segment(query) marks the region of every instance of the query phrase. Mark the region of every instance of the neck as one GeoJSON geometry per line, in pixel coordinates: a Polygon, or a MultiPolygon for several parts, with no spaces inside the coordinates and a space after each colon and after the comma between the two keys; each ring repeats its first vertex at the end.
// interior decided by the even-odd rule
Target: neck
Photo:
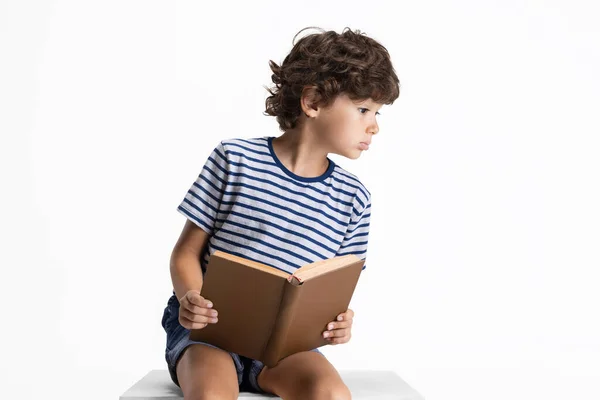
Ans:
{"type": "Polygon", "coordinates": [[[323,148],[322,144],[315,135],[308,131],[300,129],[292,129],[287,131],[280,136],[273,139],[273,149],[279,159],[287,169],[299,176],[310,178],[320,176],[327,170],[329,163],[327,159],[327,153],[323,148]]]}

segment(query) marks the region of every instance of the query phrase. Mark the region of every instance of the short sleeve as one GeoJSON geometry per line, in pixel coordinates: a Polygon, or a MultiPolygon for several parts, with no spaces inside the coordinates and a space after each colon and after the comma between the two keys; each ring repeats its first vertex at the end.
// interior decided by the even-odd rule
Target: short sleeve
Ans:
{"type": "Polygon", "coordinates": [[[223,143],[221,142],[214,149],[209,156],[201,172],[188,191],[177,210],[209,234],[213,234],[223,194],[226,188],[228,179],[228,162],[223,143]]]}
{"type": "Polygon", "coordinates": [[[353,209],[347,231],[339,249],[337,255],[338,256],[353,254],[364,260],[363,271],[366,267],[366,260],[368,239],[371,213],[371,199],[369,194],[362,205],[358,199],[355,200],[356,204],[353,209]]]}

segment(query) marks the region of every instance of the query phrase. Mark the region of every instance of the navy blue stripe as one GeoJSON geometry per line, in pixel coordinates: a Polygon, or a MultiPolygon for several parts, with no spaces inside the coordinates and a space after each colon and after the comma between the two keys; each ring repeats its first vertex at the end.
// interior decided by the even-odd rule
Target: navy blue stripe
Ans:
{"type": "Polygon", "coordinates": [[[351,233],[355,231],[360,228],[364,227],[368,227],[370,223],[370,221],[368,221],[360,225],[358,225],[354,228],[350,230],[349,228],[348,233],[351,233]]]}
{"type": "MultiPolygon", "coordinates": [[[[359,213],[357,209],[353,208],[352,211],[356,216],[358,216],[362,213],[363,215],[367,209],[368,210],[371,206],[370,202],[367,207],[362,210],[363,211],[359,213]]],[[[363,219],[366,215],[362,217],[363,219]]],[[[369,213],[368,215],[370,215],[369,213]]]]}
{"type": "MultiPolygon", "coordinates": [[[[209,156],[210,161],[227,176],[229,175],[242,176],[254,180],[269,184],[273,183],[271,181],[257,178],[247,174],[241,173],[230,172],[217,163],[215,159],[209,156]]],[[[328,193],[316,189],[309,185],[308,187],[322,194],[325,194],[338,203],[345,205],[351,205],[351,203],[340,200],[333,197],[328,193]]],[[[205,166],[204,169],[214,176],[217,180],[223,184],[226,184],[226,181],[219,177],[215,172],[205,166]]],[[[279,175],[267,170],[262,170],[251,167],[245,164],[241,164],[250,169],[254,169],[266,173],[270,175],[279,176],[279,175]]],[[[327,203],[324,204],[331,209],[345,216],[349,216],[351,214],[336,209],[332,207],[327,203]]],[[[221,190],[208,180],[201,175],[200,176],[217,190],[221,190]]],[[[364,207],[364,205],[358,196],[356,196],[356,201],[364,207]]],[[[353,205],[352,212],[357,215],[359,214],[357,209],[353,205]]],[[[284,180],[297,184],[297,182],[287,178],[281,177],[284,180]]],[[[304,196],[316,202],[319,202],[312,197],[302,194],[304,196]]],[[[330,218],[338,223],[342,224],[344,223],[334,218],[330,218]]],[[[351,196],[353,195],[349,192],[337,190],[351,196]]],[[[283,188],[283,186],[273,184],[279,188],[283,188]]],[[[262,191],[264,190],[254,187],[255,190],[262,191]]],[[[245,186],[241,182],[236,185],[245,186]]],[[[329,217],[327,214],[321,213],[323,216],[329,217]]],[[[230,162],[235,165],[242,163],[230,162]]],[[[223,158],[224,158],[218,151],[216,152],[223,158]]],[[[296,202],[296,204],[303,205],[302,203],[296,202]]],[[[366,207],[369,208],[370,204],[366,207]]]]}
{"type": "MultiPolygon", "coordinates": [[[[350,214],[337,209],[332,206],[328,203],[314,199],[306,194],[304,193],[296,192],[285,187],[272,182],[270,182],[272,186],[277,187],[291,194],[294,194],[298,196],[304,197],[324,206],[337,213],[346,216],[350,216],[350,214]]],[[[234,186],[239,186],[257,190],[258,191],[270,194],[275,197],[285,200],[289,203],[294,203],[303,207],[304,209],[305,205],[297,200],[291,200],[284,197],[268,190],[255,187],[242,182],[230,182],[229,185],[234,186]]]]}
{"type": "MultiPolygon", "coordinates": [[[[334,174],[340,174],[341,176],[348,177],[347,175],[340,173],[340,171],[343,171],[342,167],[336,164],[336,166],[334,170],[330,176],[333,180],[341,183],[351,187],[360,191],[362,195],[366,198],[368,198],[368,197],[365,192],[370,193],[366,189],[362,184],[358,185],[355,185],[336,177],[334,174]]],[[[349,178],[353,179],[354,178],[350,177],[349,178]]]]}
{"type": "MultiPolygon", "coordinates": [[[[189,190],[188,193],[189,194],[193,197],[199,199],[203,203],[216,212],[218,212],[218,208],[214,207],[207,202],[201,197],[193,191],[189,190]]],[[[203,187],[195,183],[192,185],[198,188],[202,191],[208,196],[218,203],[221,201],[213,195],[207,190],[203,187]]]]}
{"type": "MultiPolygon", "coordinates": [[[[358,185],[355,187],[358,188],[362,185],[360,181],[355,177],[351,175],[341,168],[340,167],[340,171],[336,171],[338,174],[349,179],[349,180],[357,183],[358,185]]],[[[352,185],[352,184],[346,181],[343,182],[347,184],[348,185],[352,185]]]]}
{"type": "Polygon", "coordinates": [[[211,247],[216,250],[220,250],[220,251],[240,257],[245,258],[252,261],[260,263],[279,270],[287,273],[291,275],[288,271],[285,270],[274,265],[268,264],[255,258],[254,258],[247,254],[237,252],[231,249],[227,249],[220,246],[214,244],[210,244],[211,247]]]}
{"type": "Polygon", "coordinates": [[[370,218],[371,214],[370,213],[365,215],[364,215],[356,221],[351,221],[349,225],[356,224],[369,218],[370,218]]]}
{"type": "MultiPolygon", "coordinates": [[[[220,234],[221,232],[230,234],[236,238],[244,238],[248,240],[255,243],[259,243],[265,246],[284,253],[296,258],[300,259],[306,263],[311,263],[312,261],[311,259],[307,258],[296,253],[290,251],[284,248],[279,247],[271,243],[258,239],[255,237],[243,234],[243,233],[231,231],[223,228],[219,230],[220,234]]],[[[225,239],[220,236],[219,235],[219,239],[225,239]]],[[[290,241],[286,241],[292,244],[294,243],[290,241]]]]}
{"type": "Polygon", "coordinates": [[[370,231],[365,231],[365,232],[357,234],[351,237],[349,240],[352,239],[362,236],[368,236],[369,232],[370,231]]]}
{"type": "MultiPolygon", "coordinates": [[[[257,186],[252,186],[242,182],[231,182],[230,185],[235,186],[240,186],[253,189],[257,191],[263,192],[287,201],[289,203],[293,203],[305,208],[307,208],[313,211],[318,211],[322,215],[344,226],[345,222],[335,218],[313,207],[309,206],[302,202],[293,200],[257,186]]],[[[293,191],[288,189],[288,192],[294,193],[310,199],[316,203],[322,204],[339,214],[347,217],[351,216],[351,213],[335,208],[328,203],[327,203],[303,193],[293,191]]],[[[231,175],[243,176],[252,180],[266,183],[272,186],[275,186],[281,189],[285,189],[285,187],[274,183],[268,180],[256,178],[247,174],[230,172],[231,175]]],[[[334,198],[333,199],[344,205],[351,205],[351,203],[341,201],[334,198]]]]}
{"type": "MultiPolygon", "coordinates": [[[[271,259],[277,260],[284,264],[288,265],[296,269],[299,268],[297,265],[292,263],[285,259],[266,252],[255,249],[254,247],[245,245],[238,242],[233,241],[220,237],[219,236],[219,240],[232,245],[231,246],[244,248],[252,251],[255,253],[260,254],[271,259]]],[[[248,258],[246,254],[242,257],[248,258]]],[[[224,250],[223,251],[229,252],[231,251],[224,250]]]]}
{"type": "MultiPolygon", "coordinates": [[[[262,199],[249,195],[243,194],[238,192],[222,191],[223,195],[230,195],[243,197],[247,197],[261,203],[273,204],[278,208],[284,209],[296,215],[304,217],[320,225],[334,233],[343,236],[344,232],[336,229],[322,221],[314,217],[308,216],[290,209],[282,205],[278,205],[262,199]]],[[[193,185],[221,204],[230,205],[239,205],[248,209],[251,206],[235,201],[228,201],[216,199],[213,195],[204,188],[195,182],[193,185]]],[[[260,208],[252,208],[254,209],[270,215],[275,216],[280,219],[285,219],[284,217],[260,208]]],[[[319,210],[315,209],[319,213],[324,216],[331,219],[341,225],[343,225],[343,223],[324,213],[319,210]]],[[[201,199],[196,193],[189,191],[190,195],[196,198],[201,199]]],[[[216,209],[205,202],[211,209],[216,210],[216,209]]],[[[308,206],[303,206],[306,208],[312,208],[308,206]]],[[[272,194],[277,197],[282,197],[274,194],[272,194]]],[[[302,206],[302,203],[296,203],[302,206]]],[[[272,193],[265,191],[271,195],[272,193]]]]}
{"type": "MultiPolygon", "coordinates": [[[[230,185],[235,186],[240,186],[253,189],[259,191],[266,193],[279,198],[288,202],[294,203],[300,206],[313,210],[317,210],[317,209],[310,207],[299,201],[293,201],[283,196],[257,186],[252,186],[248,184],[241,182],[230,182],[230,185]]],[[[335,208],[327,203],[322,202],[318,199],[313,198],[305,194],[298,192],[294,192],[288,189],[288,193],[289,192],[296,194],[301,195],[312,200],[316,203],[323,204],[337,213],[347,217],[351,216],[351,214],[335,208]]],[[[233,173],[232,171],[231,175],[237,175],[247,177],[253,180],[262,182],[270,184],[277,187],[281,189],[285,189],[285,187],[274,183],[268,180],[255,178],[249,175],[241,173],[233,173]]],[[[346,205],[352,205],[349,203],[344,203],[340,201],[339,203],[346,205]]],[[[334,219],[337,222],[342,224],[344,223],[334,219]]],[[[328,215],[322,212],[320,214],[328,215]]]]}
{"type": "Polygon", "coordinates": [[[268,152],[268,139],[266,138],[262,138],[248,139],[238,138],[240,139],[235,139],[226,141],[228,145],[234,144],[238,141],[240,141],[244,143],[250,144],[261,147],[266,148],[268,152]]]}
{"type": "Polygon", "coordinates": [[[359,190],[364,197],[367,198],[369,197],[365,192],[369,193],[364,186],[360,185],[354,185],[348,182],[336,177],[335,176],[336,173],[341,175],[342,176],[355,180],[355,178],[353,178],[339,172],[344,170],[336,164],[336,166],[330,177],[334,180],[359,190]]]}
{"type": "MultiPolygon", "coordinates": [[[[267,204],[279,209],[287,211],[292,214],[311,220],[331,230],[336,233],[341,233],[341,231],[337,231],[333,229],[329,225],[318,219],[307,214],[296,211],[282,204],[276,203],[257,197],[239,192],[235,192],[223,191],[224,195],[231,195],[236,197],[243,197],[260,203],[267,204]]],[[[335,222],[343,227],[345,226],[344,221],[341,221],[331,216],[316,208],[301,204],[302,203],[293,202],[323,216],[335,222]]],[[[236,202],[226,201],[222,201],[223,204],[228,204],[232,205],[236,202]]],[[[281,197],[274,194],[275,197],[281,197]]],[[[264,191],[270,194],[268,191],[264,191]]],[[[255,189],[261,191],[263,190],[255,189]]]]}
{"type": "Polygon", "coordinates": [[[357,186],[351,184],[346,182],[344,182],[350,186],[351,186],[361,190],[361,191],[366,198],[370,196],[370,193],[365,186],[361,183],[359,179],[351,174],[347,171],[340,167],[336,164],[336,167],[333,172],[336,172],[342,176],[343,176],[357,183],[357,186]],[[368,193],[369,196],[365,195],[365,192],[368,193]]]}
{"type": "MultiPolygon", "coordinates": [[[[276,184],[269,180],[257,178],[247,174],[231,172],[223,168],[211,157],[208,158],[213,162],[213,164],[227,175],[242,176],[257,181],[273,185],[281,189],[285,187],[276,184]]],[[[263,170],[246,165],[242,163],[231,162],[231,164],[245,166],[246,168],[256,170],[271,175],[277,176],[284,180],[300,186],[296,181],[286,178],[267,170],[263,170]]],[[[325,194],[338,203],[349,206],[353,204],[335,198],[328,193],[316,189],[311,186],[307,186],[320,194],[325,194]]],[[[323,203],[329,208],[345,216],[351,215],[352,214],[335,209],[327,203],[323,203]]],[[[211,170],[206,168],[217,180],[224,184],[227,184],[211,170]]],[[[294,192],[294,193],[302,195],[316,202],[319,202],[311,196],[302,193],[294,192]]],[[[332,219],[336,222],[343,225],[343,222],[331,217],[324,213],[320,213],[328,218],[332,219]]],[[[353,206],[352,211],[355,215],[359,214],[357,209],[353,206]]],[[[355,196],[356,200],[364,207],[364,205],[358,196],[355,196]]],[[[243,183],[232,183],[232,185],[245,186],[243,183]]],[[[259,191],[263,191],[265,190],[254,187],[251,187],[259,191]]],[[[270,192],[266,192],[278,197],[284,198],[270,192]]],[[[238,154],[245,157],[242,153],[233,152],[234,154],[238,154]]],[[[305,205],[295,201],[296,204],[303,206],[305,205]]],[[[220,189],[211,184],[216,190],[220,189]]],[[[217,152],[222,158],[224,157],[217,152]]],[[[205,180],[210,183],[206,178],[205,180]]]]}
{"type": "MultiPolygon", "coordinates": [[[[208,159],[208,160],[212,161],[212,162],[216,167],[222,171],[227,175],[228,174],[228,170],[222,167],[213,157],[209,156],[208,159]]],[[[216,153],[220,155],[217,151],[216,153]]],[[[226,159],[227,163],[229,162],[226,159]]],[[[223,157],[222,155],[221,157],[223,157]]]]}
{"type": "MultiPolygon", "coordinates": [[[[224,188],[227,184],[227,181],[225,181],[221,179],[215,175],[215,178],[220,182],[222,186],[218,187],[213,181],[206,177],[202,175],[199,175],[198,179],[199,178],[205,181],[219,193],[221,193],[224,188]]],[[[193,183],[193,187],[194,186],[201,188],[201,187],[197,182],[197,181],[193,183]]],[[[218,199],[211,195],[216,201],[220,201],[218,199]]],[[[210,171],[213,175],[215,174],[211,171],[207,169],[207,171],[210,171]]]]}
{"type": "MultiPolygon", "coordinates": [[[[221,154],[218,147],[213,150],[214,154],[215,153],[224,160],[227,165],[229,162],[229,161],[225,155],[221,154]]],[[[221,147],[226,154],[227,152],[223,146],[222,147],[222,143],[221,142],[221,147]]]]}
{"type": "Polygon", "coordinates": [[[365,206],[364,203],[360,200],[359,196],[356,196],[356,200],[364,210],[365,206]]]}
{"type": "MultiPolygon", "coordinates": [[[[259,222],[271,225],[289,233],[295,233],[299,236],[305,239],[313,242],[329,251],[334,252],[334,250],[320,243],[309,237],[287,229],[283,229],[282,227],[264,220],[233,211],[219,211],[195,193],[193,192],[189,192],[191,196],[199,200],[209,208],[217,213],[231,214],[244,218],[253,219],[259,222]]],[[[226,204],[231,205],[235,204],[245,208],[253,209],[278,218],[310,230],[327,239],[332,243],[339,244],[339,242],[337,242],[329,236],[315,229],[280,216],[276,214],[247,205],[243,203],[222,201],[222,204],[226,204]]],[[[184,199],[185,202],[189,204],[195,209],[202,212],[195,204],[191,203],[188,199],[184,199]]],[[[341,232],[330,228],[332,227],[325,226],[342,237],[344,234],[341,232]]],[[[216,200],[205,188],[198,187],[212,198],[216,200]]],[[[222,222],[226,221],[226,219],[220,219],[222,222]]]]}
{"type": "MultiPolygon", "coordinates": [[[[325,255],[321,254],[310,248],[301,244],[300,242],[282,238],[278,235],[269,232],[265,230],[261,229],[242,224],[232,220],[217,219],[217,221],[227,222],[227,224],[237,226],[242,228],[260,233],[262,235],[269,236],[274,238],[281,242],[291,244],[315,255],[321,259],[327,258],[325,255]]],[[[325,247],[325,249],[331,252],[335,252],[331,249],[325,247]]],[[[296,233],[295,231],[287,230],[290,233],[296,233]]],[[[319,243],[313,240],[314,244],[319,244],[319,243]]],[[[221,231],[225,231],[223,228],[221,231]]]]}
{"type": "MultiPolygon", "coordinates": [[[[226,181],[222,178],[217,175],[215,171],[211,170],[207,165],[209,164],[205,164],[203,168],[203,170],[207,171],[223,184],[226,184],[226,181]]],[[[226,178],[229,174],[229,171],[225,169],[220,165],[216,162],[216,160],[209,156],[208,160],[209,160],[220,170],[224,173],[226,178]]],[[[202,176],[200,173],[199,177],[202,176]]]]}
{"type": "MultiPolygon", "coordinates": [[[[268,146],[264,146],[267,150],[264,152],[243,146],[239,144],[232,142],[227,144],[229,147],[233,146],[244,149],[255,154],[258,154],[266,156],[270,158],[271,156],[268,150],[268,146]]],[[[241,153],[234,152],[234,154],[239,154],[241,153]]],[[[227,153],[230,150],[226,150],[227,153]]]]}
{"type": "MultiPolygon", "coordinates": [[[[291,233],[296,233],[296,232],[282,228],[270,222],[232,211],[230,213],[244,218],[248,218],[277,227],[281,230],[291,233]]],[[[218,210],[203,199],[193,192],[190,192],[191,195],[199,200],[213,211],[218,212],[218,210]]],[[[183,200],[199,212],[212,220],[212,218],[198,207],[187,199],[183,200]]],[[[247,205],[239,203],[240,206],[264,212],[264,213],[280,218],[276,214],[247,205]]],[[[311,238],[305,235],[299,235],[312,242],[329,251],[334,251],[311,238]]],[[[348,231],[349,234],[360,228],[369,226],[369,222],[366,222],[348,231]]],[[[217,201],[218,201],[212,194],[202,187],[198,186],[200,190],[204,192],[209,196],[217,201]]],[[[356,237],[368,235],[368,231],[366,232],[355,235],[347,240],[351,240],[356,237]]],[[[322,234],[318,231],[310,228],[305,225],[299,224],[320,235],[322,234]]],[[[329,239],[330,241],[335,242],[330,236],[322,235],[329,239]]],[[[224,204],[235,204],[235,202],[229,202],[223,201],[224,204]]],[[[281,218],[289,222],[294,223],[294,222],[285,218],[281,218]]],[[[322,258],[324,258],[321,254],[315,253],[322,258]]],[[[225,222],[225,219],[219,219],[219,221],[225,222]]],[[[202,225],[206,226],[206,224],[202,222],[202,225]]],[[[347,248],[348,245],[342,246],[347,248]]],[[[357,244],[349,244],[353,246],[357,244]]],[[[341,232],[336,232],[341,235],[341,232]]],[[[328,226],[324,225],[325,227],[329,228],[328,226]]]]}
{"type": "Polygon", "coordinates": [[[362,254],[366,254],[366,250],[358,252],[349,252],[339,253],[335,256],[342,256],[352,254],[357,255],[357,256],[362,254]]]}
{"type": "MultiPolygon", "coordinates": [[[[235,204],[247,209],[260,212],[269,215],[278,219],[283,220],[289,223],[311,231],[325,238],[331,242],[336,243],[335,239],[332,238],[326,234],[319,230],[310,226],[303,224],[292,219],[287,218],[272,212],[255,207],[242,203],[236,202],[235,204]]],[[[229,211],[229,213],[234,215],[238,214],[244,218],[249,218],[250,215],[241,214],[234,211],[229,211]]],[[[344,236],[344,233],[330,229],[340,236],[344,236]]]]}
{"type": "MultiPolygon", "coordinates": [[[[318,246],[332,253],[336,253],[334,249],[308,236],[303,234],[296,230],[287,229],[280,226],[267,220],[262,219],[251,215],[247,215],[234,211],[230,211],[230,215],[237,216],[241,218],[256,221],[262,224],[272,226],[284,232],[293,234],[318,246]]],[[[341,243],[339,241],[335,241],[330,238],[328,239],[337,246],[341,243]]],[[[233,222],[228,220],[224,219],[217,218],[217,221],[222,222],[226,221],[230,223],[233,222]]]]}
{"type": "MultiPolygon", "coordinates": [[[[240,163],[232,161],[228,161],[232,165],[239,166],[269,175],[277,177],[287,182],[294,183],[296,182],[286,177],[283,177],[272,171],[262,169],[251,166],[245,163],[240,163]]],[[[288,187],[274,183],[273,181],[263,180],[257,179],[250,175],[244,175],[244,176],[257,180],[262,181],[277,187],[308,198],[316,202],[314,198],[306,194],[292,190],[288,187]]],[[[344,201],[333,196],[331,193],[317,189],[313,186],[307,186],[307,188],[320,194],[328,197],[337,202],[349,206],[353,204],[350,202],[344,201]]],[[[254,159],[243,154],[227,150],[228,153],[238,154],[243,157],[264,164],[277,166],[275,164],[254,159]]],[[[231,172],[232,176],[237,173],[231,172]]],[[[329,206],[326,202],[325,204],[329,206]]]]}
{"type": "MultiPolygon", "coordinates": [[[[305,184],[288,178],[283,175],[276,174],[272,172],[268,171],[272,174],[284,180],[303,188],[309,188],[315,190],[315,188],[311,185],[305,184]]],[[[354,197],[355,193],[344,190],[333,186],[333,184],[323,181],[318,182],[328,187],[333,191],[341,193],[350,197],[354,197]]],[[[253,153],[261,155],[265,155],[271,158],[271,154],[267,151],[268,152],[262,152],[245,147],[235,143],[230,143],[229,146],[239,147],[253,153]]],[[[360,187],[351,184],[347,182],[336,179],[339,182],[344,184],[344,185],[352,187],[360,191],[360,187]]],[[[251,160],[255,160],[247,157],[243,153],[235,152],[230,150],[226,150],[226,152],[231,154],[240,155],[251,160]]],[[[256,160],[259,162],[263,164],[272,165],[276,165],[278,164],[266,161],[256,160]]],[[[249,169],[254,169],[246,164],[245,164],[249,169]]],[[[364,204],[359,201],[364,208],[364,204]]],[[[268,151],[268,146],[265,146],[267,149],[268,151]]]]}
{"type": "MultiPolygon", "coordinates": [[[[337,256],[352,254],[364,257],[366,253],[371,203],[370,193],[356,177],[335,164],[330,180],[320,182],[324,186],[304,184],[279,174],[280,166],[273,162],[268,143],[269,138],[223,141],[215,148],[203,170],[178,209],[205,230],[215,232],[209,242],[214,249],[250,259],[258,256],[275,263],[272,267],[285,272],[301,267],[293,262],[311,263],[316,259],[321,260],[333,254],[337,256]],[[357,251],[357,247],[363,247],[364,251],[357,251]],[[236,211],[226,211],[233,206],[236,211]],[[273,213],[263,208],[271,208],[273,213]],[[222,238],[223,234],[232,238],[222,238]],[[265,170],[267,166],[274,171],[265,170]]],[[[206,266],[209,252],[205,251],[203,259],[206,266]]]]}
{"type": "MultiPolygon", "coordinates": [[[[206,228],[208,232],[212,232],[212,228],[203,221],[198,218],[192,214],[184,208],[180,206],[177,208],[190,218],[197,222],[206,228]]],[[[212,220],[213,219],[209,217],[209,219],[211,219],[212,220]]]]}
{"type": "MultiPolygon", "coordinates": [[[[182,201],[187,204],[197,211],[198,212],[208,217],[210,221],[214,225],[215,220],[216,216],[211,216],[204,211],[195,204],[188,199],[186,198],[182,201]]],[[[207,202],[202,199],[200,199],[203,203],[207,205],[211,210],[215,211],[216,215],[217,211],[214,207],[210,206],[207,202]]]]}
{"type": "Polygon", "coordinates": [[[340,246],[340,249],[350,247],[361,245],[365,245],[369,242],[365,241],[364,242],[350,243],[340,246]]]}
{"type": "MultiPolygon", "coordinates": [[[[317,208],[312,207],[307,205],[301,201],[291,200],[287,197],[283,196],[264,188],[258,186],[254,186],[246,183],[240,182],[231,182],[230,185],[233,186],[239,186],[255,190],[256,191],[268,194],[272,196],[280,199],[288,203],[292,203],[304,208],[310,209],[311,211],[320,213],[322,215],[344,226],[346,222],[335,218],[329,215],[317,208]]],[[[339,214],[345,217],[350,217],[351,213],[331,207],[330,208],[338,214],[339,214]]],[[[222,193],[233,195],[243,194],[240,192],[228,192],[226,191],[222,193]]],[[[314,198],[315,203],[328,205],[314,198]]],[[[267,180],[259,180],[261,181],[268,182],[267,180]]],[[[243,174],[245,176],[249,176],[244,174],[243,174]]]]}
{"type": "MultiPolygon", "coordinates": [[[[336,164],[334,170],[330,176],[334,180],[343,184],[351,187],[360,191],[362,195],[366,198],[370,197],[370,193],[362,183],[356,177],[352,176],[346,171],[342,168],[336,164]],[[342,180],[332,175],[336,172],[342,176],[347,178],[357,183],[357,186],[347,181],[342,180]]],[[[234,139],[250,144],[254,144],[267,149],[268,151],[268,138],[256,138],[248,140],[244,139],[234,139]],[[261,144],[255,143],[258,139],[263,143],[261,144]]],[[[225,144],[236,146],[243,147],[231,140],[222,142],[225,144]]],[[[330,187],[334,190],[339,190],[331,185],[320,182],[330,187]]],[[[259,153],[256,150],[255,153],[262,154],[266,153],[259,153]]],[[[270,152],[265,154],[270,156],[270,152]]],[[[292,182],[296,183],[295,181],[292,182]]],[[[364,206],[363,204],[360,205],[364,206]]]]}

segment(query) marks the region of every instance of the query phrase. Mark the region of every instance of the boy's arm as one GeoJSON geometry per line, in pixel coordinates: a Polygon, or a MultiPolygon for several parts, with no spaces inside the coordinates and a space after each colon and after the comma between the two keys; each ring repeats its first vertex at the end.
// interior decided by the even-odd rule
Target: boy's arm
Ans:
{"type": "Polygon", "coordinates": [[[209,234],[188,219],[176,244],[172,252],[170,260],[170,270],[173,286],[177,299],[181,299],[191,289],[202,291],[203,280],[200,263],[200,256],[209,239],[209,234]]]}

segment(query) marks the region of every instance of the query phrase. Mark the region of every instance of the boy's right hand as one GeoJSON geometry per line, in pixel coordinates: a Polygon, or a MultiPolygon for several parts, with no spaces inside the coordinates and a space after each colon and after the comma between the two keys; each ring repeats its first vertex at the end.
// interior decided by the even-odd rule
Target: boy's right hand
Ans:
{"type": "Polygon", "coordinates": [[[208,323],[214,323],[218,322],[217,311],[212,309],[213,303],[201,296],[199,291],[195,290],[189,290],[179,301],[180,305],[179,312],[179,322],[185,329],[201,329],[207,326],[208,323]]]}

